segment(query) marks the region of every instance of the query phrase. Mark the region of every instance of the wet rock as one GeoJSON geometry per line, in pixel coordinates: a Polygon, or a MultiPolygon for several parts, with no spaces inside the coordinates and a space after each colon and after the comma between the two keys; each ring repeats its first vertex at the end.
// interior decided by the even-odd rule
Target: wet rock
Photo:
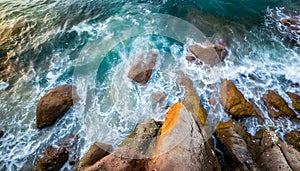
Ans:
{"type": "Polygon", "coordinates": [[[291,145],[295,148],[299,150],[300,152],[300,130],[296,130],[292,131],[284,135],[284,137],[287,143],[291,145]]]}
{"type": "Polygon", "coordinates": [[[36,162],[33,170],[36,171],[56,171],[60,169],[68,159],[68,151],[65,149],[66,148],[49,146],[46,150],[43,157],[37,160],[37,162],[36,162]]]}
{"type": "Polygon", "coordinates": [[[79,99],[78,95],[76,93],[76,88],[75,86],[67,85],[63,85],[58,87],[51,90],[39,100],[36,111],[36,122],[37,128],[42,128],[53,125],[57,119],[64,115],[74,103],[76,103],[79,99]]]}
{"type": "Polygon", "coordinates": [[[98,142],[95,142],[89,149],[85,154],[80,160],[77,164],[75,168],[75,171],[79,171],[83,170],[88,167],[91,166],[104,157],[108,155],[112,147],[111,145],[106,144],[98,142]]]}
{"type": "MultiPolygon", "coordinates": [[[[300,18],[285,18],[281,20],[282,24],[287,27],[291,30],[295,31],[299,31],[300,29],[300,18]]],[[[300,32],[296,32],[296,33],[300,35],[300,32]]]]}
{"type": "Polygon", "coordinates": [[[288,145],[280,140],[279,139],[278,145],[280,148],[291,169],[295,171],[296,171],[300,170],[300,152],[288,145]]]}
{"type": "Polygon", "coordinates": [[[197,59],[193,56],[186,56],[186,60],[190,62],[192,62],[196,60],[197,59]]]}
{"type": "Polygon", "coordinates": [[[225,122],[223,123],[219,123],[219,124],[215,132],[215,133],[217,137],[220,141],[224,150],[224,155],[225,153],[224,159],[226,160],[225,163],[224,170],[258,170],[257,164],[254,161],[251,153],[248,149],[248,147],[247,143],[250,139],[251,137],[244,126],[237,124],[232,123],[234,122],[225,122]]]}
{"type": "Polygon", "coordinates": [[[292,101],[292,105],[295,110],[300,111],[300,95],[298,95],[294,93],[289,92],[286,94],[288,94],[292,101]]]}
{"type": "Polygon", "coordinates": [[[145,170],[145,166],[148,160],[143,157],[145,156],[138,151],[137,151],[129,147],[123,146],[125,147],[121,147],[109,155],[103,158],[99,161],[97,162],[93,165],[82,170],[85,171],[97,171],[101,170],[112,171],[141,171],[145,170]]]}
{"type": "Polygon", "coordinates": [[[178,77],[178,83],[185,88],[185,92],[184,96],[181,101],[188,111],[192,113],[197,116],[202,125],[204,125],[206,121],[207,117],[206,111],[204,109],[201,101],[195,88],[194,88],[192,80],[185,74],[183,72],[179,71],[178,73],[177,71],[178,77]]]}
{"type": "Polygon", "coordinates": [[[150,53],[144,54],[140,56],[139,57],[137,61],[131,68],[129,71],[128,76],[130,79],[136,82],[142,84],[140,85],[145,85],[148,81],[150,78],[157,59],[157,53],[152,52],[150,53]]]}
{"type": "Polygon", "coordinates": [[[266,94],[263,95],[263,98],[267,106],[270,116],[271,116],[275,118],[286,116],[291,117],[295,117],[296,115],[294,111],[290,109],[285,100],[274,91],[270,90],[268,90],[266,94]]]}
{"type": "Polygon", "coordinates": [[[131,134],[126,137],[120,145],[120,147],[127,146],[125,147],[129,147],[138,151],[145,155],[145,158],[147,158],[151,156],[153,146],[150,146],[150,143],[154,143],[156,142],[156,138],[160,128],[162,127],[161,123],[157,122],[153,119],[149,119],[144,122],[139,124],[135,129],[135,130],[131,132],[131,134]],[[147,149],[150,147],[151,149],[147,149]]]}
{"type": "Polygon", "coordinates": [[[161,102],[166,98],[167,94],[164,92],[155,92],[157,93],[152,93],[150,97],[152,101],[152,102],[156,103],[160,103],[161,102]]]}
{"type": "Polygon", "coordinates": [[[249,102],[253,107],[256,111],[258,119],[258,123],[262,124],[265,118],[264,119],[264,114],[263,113],[257,105],[254,100],[255,99],[250,99],[249,102]]]}
{"type": "Polygon", "coordinates": [[[2,130],[0,130],[0,137],[1,139],[4,134],[4,131],[2,130]]]}
{"type": "Polygon", "coordinates": [[[224,107],[227,112],[234,117],[252,116],[256,116],[257,115],[256,111],[251,104],[247,101],[246,100],[243,95],[231,81],[225,80],[221,85],[220,95],[219,93],[221,103],[224,107]]]}
{"type": "Polygon", "coordinates": [[[194,119],[193,114],[188,111],[182,103],[176,103],[169,109],[166,115],[164,123],[160,131],[158,139],[155,150],[152,157],[147,166],[147,170],[203,170],[220,170],[219,163],[215,157],[212,149],[205,145],[208,138],[204,135],[202,131],[198,126],[194,119]]]}
{"type": "Polygon", "coordinates": [[[218,44],[214,45],[214,49],[215,49],[221,61],[223,61],[228,54],[228,52],[227,52],[225,44],[224,44],[220,42],[221,43],[216,43],[218,44]]]}
{"type": "Polygon", "coordinates": [[[190,46],[190,52],[194,55],[204,63],[211,66],[214,66],[221,62],[221,60],[215,48],[211,46],[207,47],[203,47],[199,45],[194,45],[190,46]]]}

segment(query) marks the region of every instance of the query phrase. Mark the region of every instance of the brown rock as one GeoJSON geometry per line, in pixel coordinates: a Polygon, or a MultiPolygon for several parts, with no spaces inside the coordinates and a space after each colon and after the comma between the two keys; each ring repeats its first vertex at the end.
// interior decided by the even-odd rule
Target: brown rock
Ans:
{"type": "Polygon", "coordinates": [[[201,124],[204,125],[206,122],[207,116],[206,112],[203,107],[202,103],[195,88],[194,88],[192,80],[185,74],[183,72],[179,71],[178,73],[177,71],[178,77],[178,83],[185,88],[185,92],[184,96],[181,101],[188,111],[197,116],[201,124]]]}
{"type": "Polygon", "coordinates": [[[36,111],[36,122],[37,128],[43,128],[49,126],[50,126],[55,123],[55,121],[66,113],[73,104],[74,103],[78,101],[79,99],[78,95],[76,93],[76,87],[74,86],[67,85],[63,85],[51,90],[39,100],[36,111]]]}
{"type": "Polygon", "coordinates": [[[270,90],[268,90],[266,94],[263,95],[263,98],[267,106],[269,113],[272,117],[276,118],[284,116],[295,117],[296,115],[294,111],[290,109],[285,100],[274,91],[270,90]]]}
{"type": "Polygon", "coordinates": [[[288,94],[292,101],[292,105],[295,110],[300,111],[300,96],[294,93],[289,92],[286,94],[288,94]]]}
{"type": "Polygon", "coordinates": [[[49,146],[46,150],[43,157],[37,160],[37,162],[36,162],[33,170],[36,171],[56,171],[60,169],[68,159],[68,151],[65,149],[66,148],[49,146]]]}
{"type": "Polygon", "coordinates": [[[290,146],[286,144],[280,140],[279,141],[278,146],[279,146],[283,154],[289,165],[292,170],[296,171],[300,170],[300,152],[290,146]]]}
{"type": "Polygon", "coordinates": [[[258,123],[262,124],[265,118],[264,119],[264,114],[263,113],[257,105],[254,100],[255,99],[250,99],[249,102],[253,107],[256,111],[258,119],[258,123]]]}
{"type": "Polygon", "coordinates": [[[205,137],[203,133],[199,128],[193,116],[181,103],[175,103],[168,111],[166,115],[165,120],[160,132],[154,153],[152,159],[148,163],[147,170],[193,170],[197,171],[206,170],[220,170],[219,164],[214,155],[211,148],[207,148],[206,143],[208,137],[205,137]]]}
{"type": "Polygon", "coordinates": [[[139,152],[131,148],[127,147],[121,147],[114,152],[107,156],[103,158],[99,161],[97,162],[93,165],[84,169],[83,171],[97,171],[101,170],[112,171],[141,171],[145,170],[145,166],[147,162],[147,159],[142,158],[145,156],[139,152]]]}
{"type": "Polygon", "coordinates": [[[77,164],[75,168],[75,171],[85,170],[83,169],[87,167],[90,166],[91,166],[104,157],[108,155],[112,147],[112,146],[107,144],[96,142],[89,148],[89,149],[86,153],[80,160],[77,164]]]}
{"type": "Polygon", "coordinates": [[[0,138],[4,135],[4,131],[2,130],[0,130],[0,138]]]}
{"type": "Polygon", "coordinates": [[[193,56],[186,56],[186,60],[190,62],[195,61],[197,59],[193,56]]]}
{"type": "Polygon", "coordinates": [[[128,77],[132,80],[136,82],[142,84],[140,85],[145,85],[148,81],[150,78],[157,59],[157,53],[152,52],[150,53],[144,54],[140,56],[136,63],[132,66],[128,74],[128,77]]]}
{"type": "Polygon", "coordinates": [[[152,101],[152,102],[156,103],[160,103],[161,102],[166,98],[167,94],[164,92],[155,92],[157,93],[152,93],[150,97],[152,101]]]}
{"type": "Polygon", "coordinates": [[[214,49],[215,49],[221,61],[223,61],[228,54],[228,53],[224,44],[220,43],[219,43],[215,45],[214,44],[214,49]]]}
{"type": "Polygon", "coordinates": [[[191,46],[190,47],[190,52],[196,56],[199,59],[206,64],[212,66],[214,66],[221,62],[221,60],[215,48],[211,46],[207,47],[203,47],[198,45],[193,45],[191,46]]]}
{"type": "Polygon", "coordinates": [[[300,130],[296,130],[292,131],[284,135],[284,137],[287,143],[291,145],[295,148],[299,150],[300,150],[300,130]]]}
{"type": "Polygon", "coordinates": [[[224,123],[219,123],[218,127],[216,130],[215,134],[222,144],[222,146],[224,149],[225,155],[224,157],[226,161],[224,169],[225,170],[258,170],[256,163],[254,162],[251,154],[248,148],[247,142],[249,141],[251,136],[248,134],[246,129],[244,126],[230,122],[226,122],[224,123]]]}
{"type": "Polygon", "coordinates": [[[221,84],[220,97],[221,103],[224,107],[227,112],[231,115],[235,117],[251,116],[255,116],[257,115],[256,111],[251,104],[247,101],[245,99],[243,95],[236,87],[231,81],[226,80],[221,84]]]}

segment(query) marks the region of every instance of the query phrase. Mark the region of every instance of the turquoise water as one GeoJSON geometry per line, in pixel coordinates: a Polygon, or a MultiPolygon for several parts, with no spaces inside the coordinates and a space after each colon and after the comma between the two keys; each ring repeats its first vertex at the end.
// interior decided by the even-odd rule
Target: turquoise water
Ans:
{"type": "MultiPolygon", "coordinates": [[[[82,143],[79,149],[81,156],[94,141],[109,143],[116,147],[125,136],[140,122],[148,118],[163,120],[167,107],[180,99],[184,93],[183,88],[176,83],[176,71],[183,70],[192,79],[212,123],[229,119],[220,106],[209,106],[208,97],[217,96],[218,86],[224,79],[232,79],[247,99],[253,98],[262,110],[266,110],[261,98],[267,89],[276,90],[291,106],[291,102],[285,92],[289,91],[299,94],[300,75],[299,36],[283,27],[279,20],[288,16],[300,17],[300,2],[295,0],[262,0],[253,2],[249,0],[173,1],[168,0],[146,1],[132,1],[110,0],[112,1],[46,0],[20,1],[0,0],[0,61],[1,65],[0,74],[0,128],[7,133],[0,140],[0,170],[28,170],[49,144],[57,144],[64,138],[71,134],[79,134],[82,143]],[[35,111],[38,100],[49,90],[64,83],[75,84],[78,88],[78,93],[83,100],[76,105],[61,119],[53,126],[39,131],[35,126],[35,111]],[[185,59],[189,45],[193,43],[209,44],[217,39],[223,39],[229,49],[229,55],[221,65],[210,68],[188,63],[185,59]],[[140,86],[131,82],[126,75],[139,54],[148,51],[158,51],[158,62],[147,86],[140,86]],[[160,105],[153,104],[150,99],[151,93],[165,91],[168,98],[160,105]]],[[[291,130],[300,128],[298,124],[285,120],[275,122],[268,118],[268,114],[264,112],[266,120],[261,126],[254,117],[239,121],[245,123],[251,133],[263,126],[275,127],[275,131],[281,135],[291,130]]],[[[63,167],[73,168],[67,164],[63,167]]]]}

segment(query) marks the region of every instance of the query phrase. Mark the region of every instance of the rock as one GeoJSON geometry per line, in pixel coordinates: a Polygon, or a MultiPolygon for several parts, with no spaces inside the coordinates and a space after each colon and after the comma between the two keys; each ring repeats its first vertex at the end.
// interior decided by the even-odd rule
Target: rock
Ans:
{"type": "Polygon", "coordinates": [[[112,147],[111,145],[106,144],[98,142],[95,142],[89,149],[85,154],[80,160],[77,164],[75,168],[75,171],[79,171],[83,170],[87,167],[91,166],[104,157],[108,155],[112,147]]]}
{"type": "Polygon", "coordinates": [[[192,62],[196,60],[197,59],[193,56],[186,56],[186,60],[190,62],[192,62]]]}
{"type": "Polygon", "coordinates": [[[156,138],[160,128],[161,128],[161,123],[157,122],[153,119],[149,119],[144,122],[139,124],[135,129],[135,130],[131,132],[131,134],[126,137],[120,145],[120,147],[121,147],[125,146],[136,150],[140,152],[145,155],[145,158],[149,158],[152,154],[153,146],[154,145],[150,146],[150,143],[156,143],[156,138]],[[150,148],[150,149],[147,148],[151,147],[150,148]]]}
{"type": "Polygon", "coordinates": [[[276,118],[284,116],[295,117],[296,115],[294,111],[290,109],[285,100],[274,91],[270,90],[268,90],[266,94],[263,95],[263,98],[267,106],[269,113],[272,117],[276,118]]]}
{"type": "Polygon", "coordinates": [[[150,97],[152,101],[152,102],[156,103],[160,103],[161,102],[166,98],[167,94],[164,92],[155,92],[157,93],[152,93],[150,97]]]}
{"type": "Polygon", "coordinates": [[[65,149],[66,148],[49,146],[46,150],[43,157],[37,160],[37,162],[36,162],[33,170],[36,171],[56,171],[60,169],[68,159],[68,151],[65,149]]]}
{"type": "Polygon", "coordinates": [[[158,54],[153,52],[145,54],[144,54],[140,56],[139,57],[137,61],[131,68],[128,74],[128,77],[132,80],[136,82],[142,84],[140,85],[145,85],[148,81],[150,78],[157,59],[158,54]]]}
{"type": "Polygon", "coordinates": [[[284,135],[284,137],[287,143],[291,145],[295,148],[299,150],[300,152],[300,130],[296,130],[292,131],[284,135]]]}
{"type": "MultiPolygon", "coordinates": [[[[285,18],[281,20],[281,23],[285,26],[289,28],[291,30],[295,31],[299,31],[300,29],[300,19],[298,18],[285,18]]],[[[300,32],[298,32],[296,33],[300,35],[300,32]]]]}
{"type": "Polygon", "coordinates": [[[101,170],[110,171],[141,171],[145,170],[145,166],[147,162],[147,159],[142,158],[145,156],[139,152],[131,148],[124,146],[125,147],[121,147],[114,152],[107,156],[103,158],[99,161],[97,162],[93,165],[82,170],[85,171],[97,171],[101,170]]]}
{"type": "Polygon", "coordinates": [[[76,88],[75,86],[67,85],[63,85],[51,90],[39,100],[36,111],[36,122],[37,128],[42,128],[53,125],[57,119],[64,115],[74,103],[76,103],[79,99],[78,95],[76,93],[76,88]]]}
{"type": "Polygon", "coordinates": [[[264,119],[264,114],[263,113],[257,105],[254,100],[255,99],[250,99],[249,102],[253,107],[256,111],[258,119],[258,123],[262,124],[265,118],[264,119]]]}
{"type": "Polygon", "coordinates": [[[0,130],[0,137],[1,139],[4,134],[4,131],[2,130],[0,130]]]}
{"type": "Polygon", "coordinates": [[[179,103],[175,103],[172,107],[170,107],[166,115],[164,123],[160,131],[158,139],[155,150],[152,157],[147,166],[147,170],[195,170],[199,171],[204,170],[220,170],[219,164],[213,153],[211,148],[207,148],[206,142],[209,137],[205,137],[202,131],[198,126],[194,119],[193,114],[186,109],[183,104],[179,103]]]}
{"type": "Polygon", "coordinates": [[[221,60],[215,48],[211,46],[207,47],[203,47],[198,45],[194,45],[190,46],[190,52],[194,55],[204,63],[211,66],[214,66],[221,62],[221,60]]]}
{"type": "Polygon", "coordinates": [[[224,152],[225,156],[224,155],[225,163],[224,170],[258,170],[257,165],[253,160],[252,155],[248,148],[247,142],[249,141],[251,137],[244,126],[237,124],[232,123],[234,122],[225,122],[223,123],[219,123],[219,124],[215,132],[215,133],[217,137],[220,141],[222,145],[220,145],[224,148],[224,152]]]}
{"type": "Polygon", "coordinates": [[[228,54],[228,53],[224,44],[223,43],[219,43],[215,45],[214,44],[214,49],[215,49],[221,61],[223,61],[228,54]]]}
{"type": "Polygon", "coordinates": [[[278,145],[280,148],[291,169],[295,171],[296,171],[300,170],[300,152],[290,146],[286,144],[280,140],[279,139],[278,145]]]}
{"type": "Polygon", "coordinates": [[[181,101],[188,111],[197,116],[201,124],[204,125],[206,122],[207,116],[206,112],[203,107],[202,103],[195,88],[194,88],[192,80],[185,74],[183,72],[179,71],[178,73],[177,71],[178,77],[178,83],[185,88],[185,92],[184,96],[181,101]]]}
{"type": "Polygon", "coordinates": [[[227,112],[234,117],[252,116],[256,116],[257,115],[256,111],[251,104],[247,101],[245,99],[243,95],[236,87],[231,81],[225,80],[221,85],[220,95],[219,93],[221,103],[224,107],[227,112]]]}
{"type": "Polygon", "coordinates": [[[292,105],[295,110],[300,111],[300,95],[298,95],[294,93],[289,92],[286,94],[288,94],[292,101],[292,105]]]}

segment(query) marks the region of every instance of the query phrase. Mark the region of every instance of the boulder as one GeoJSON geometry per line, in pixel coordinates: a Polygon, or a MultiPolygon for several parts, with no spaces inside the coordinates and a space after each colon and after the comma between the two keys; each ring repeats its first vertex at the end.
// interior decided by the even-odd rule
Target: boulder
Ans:
{"type": "Polygon", "coordinates": [[[106,144],[98,142],[95,142],[89,149],[76,165],[75,170],[75,171],[79,171],[83,170],[88,167],[91,166],[104,157],[108,155],[112,147],[111,145],[106,144]]]}
{"type": "Polygon", "coordinates": [[[232,123],[234,122],[223,122],[218,124],[218,126],[215,132],[215,134],[224,150],[224,159],[225,161],[223,170],[247,170],[251,171],[254,170],[258,170],[257,164],[254,161],[251,153],[248,149],[247,141],[248,143],[251,137],[244,126],[237,124],[232,123]]]}
{"type": "Polygon", "coordinates": [[[298,95],[294,93],[289,92],[287,93],[289,97],[290,97],[292,101],[292,105],[295,110],[300,111],[300,95],[298,95]]]}
{"type": "Polygon", "coordinates": [[[145,159],[143,154],[140,152],[129,147],[124,146],[119,148],[115,151],[109,155],[103,158],[99,161],[95,163],[95,164],[84,169],[82,170],[85,171],[97,171],[101,170],[110,171],[141,171],[145,170],[145,166],[147,162],[147,159],[145,159]]]}
{"type": "Polygon", "coordinates": [[[69,164],[71,165],[75,165],[78,160],[79,148],[80,144],[79,137],[77,134],[72,134],[62,140],[59,144],[59,146],[64,148],[69,152],[69,156],[71,156],[69,160],[69,164]]]}
{"type": "Polygon", "coordinates": [[[247,101],[246,100],[243,95],[231,81],[225,80],[221,85],[220,95],[219,93],[221,103],[224,107],[227,112],[234,117],[252,116],[256,116],[258,114],[257,113],[254,107],[247,101]]]}
{"type": "Polygon", "coordinates": [[[159,135],[155,149],[151,159],[147,165],[147,170],[193,170],[197,171],[206,170],[220,170],[219,164],[213,152],[213,150],[206,145],[208,137],[205,137],[202,131],[198,126],[194,119],[193,114],[186,109],[183,104],[179,103],[175,103],[172,107],[170,107],[166,115],[164,123],[160,130],[159,135]]]}
{"type": "Polygon", "coordinates": [[[4,131],[2,130],[0,130],[0,138],[4,135],[4,131]]]}
{"type": "Polygon", "coordinates": [[[193,56],[186,56],[186,60],[190,62],[192,62],[196,60],[197,59],[193,56]]]}
{"type": "Polygon", "coordinates": [[[296,116],[295,112],[289,108],[289,107],[283,98],[276,93],[276,92],[272,90],[268,90],[263,96],[263,98],[267,106],[270,116],[274,117],[272,118],[284,117],[282,116],[294,117],[296,116]]]}
{"type": "MultiPolygon", "coordinates": [[[[300,18],[285,18],[281,20],[281,23],[288,28],[293,31],[299,31],[300,29],[300,18]]],[[[300,32],[296,32],[296,33],[300,35],[300,32]]]]}
{"type": "Polygon", "coordinates": [[[300,152],[300,130],[296,130],[292,131],[284,135],[284,137],[287,143],[291,145],[295,148],[299,150],[300,152]]]}
{"type": "Polygon", "coordinates": [[[206,122],[207,116],[206,112],[203,107],[202,103],[195,88],[194,88],[192,80],[185,74],[183,72],[179,71],[178,73],[177,71],[178,77],[178,81],[179,85],[183,86],[185,90],[185,92],[184,96],[181,100],[181,101],[188,111],[197,116],[201,124],[204,125],[206,122]]]}
{"type": "Polygon", "coordinates": [[[145,85],[148,81],[150,78],[157,59],[158,54],[153,52],[151,52],[149,53],[140,55],[138,58],[138,59],[133,65],[129,71],[128,76],[130,79],[142,85],[145,85]]]}
{"type": "Polygon", "coordinates": [[[156,93],[152,93],[150,97],[153,103],[160,103],[161,102],[166,98],[167,94],[164,92],[154,92],[156,93]]]}
{"type": "Polygon", "coordinates": [[[64,164],[68,159],[68,151],[65,149],[66,148],[49,146],[46,150],[43,156],[39,159],[36,162],[33,170],[36,171],[58,171],[64,164]]]}
{"type": "Polygon", "coordinates": [[[79,100],[79,98],[77,94],[76,93],[76,88],[75,86],[67,85],[63,85],[58,87],[51,90],[40,99],[37,106],[36,113],[36,122],[37,128],[42,128],[53,125],[57,119],[63,116],[70,108],[73,104],[79,100]]]}

